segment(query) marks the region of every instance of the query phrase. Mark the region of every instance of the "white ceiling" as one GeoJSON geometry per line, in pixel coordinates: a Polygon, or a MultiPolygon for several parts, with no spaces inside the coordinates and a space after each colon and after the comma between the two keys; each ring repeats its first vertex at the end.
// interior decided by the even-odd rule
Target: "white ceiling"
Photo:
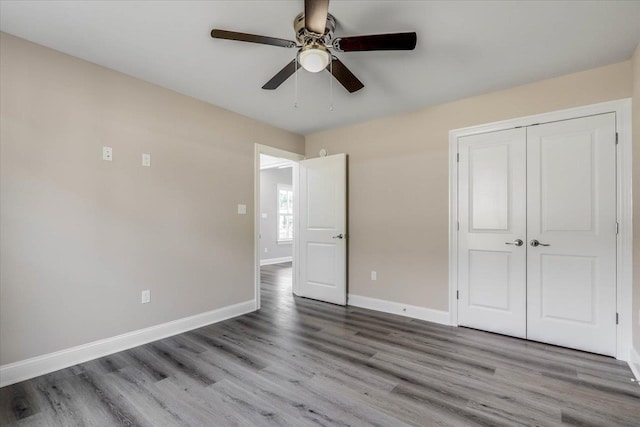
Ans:
{"type": "Polygon", "coordinates": [[[336,81],[333,87],[334,110],[330,111],[329,73],[298,72],[298,109],[293,108],[295,79],[291,78],[275,91],[262,91],[261,86],[295,56],[295,50],[256,44],[210,39],[210,29],[218,28],[293,39],[292,20],[303,8],[303,0],[274,1],[4,1],[0,2],[0,30],[292,131],[304,134],[432,105],[628,59],[640,38],[640,1],[603,2],[551,1],[542,2],[424,1],[331,1],[330,11],[338,20],[337,35],[354,35],[415,30],[418,34],[418,46],[413,52],[358,52],[337,54],[365,85],[365,89],[349,95],[336,81]]]}

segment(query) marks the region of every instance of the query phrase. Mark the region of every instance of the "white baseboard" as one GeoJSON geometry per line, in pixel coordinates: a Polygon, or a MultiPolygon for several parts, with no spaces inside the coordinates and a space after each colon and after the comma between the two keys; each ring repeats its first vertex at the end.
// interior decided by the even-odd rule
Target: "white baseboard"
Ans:
{"type": "Polygon", "coordinates": [[[395,302],[350,294],[348,296],[348,305],[404,316],[440,324],[449,325],[450,321],[449,312],[445,311],[437,310],[395,302]]]}
{"type": "Polygon", "coordinates": [[[165,323],[123,334],[109,338],[8,364],[0,366],[0,387],[2,387],[42,375],[121,351],[221,321],[255,311],[256,307],[255,299],[247,301],[165,323]]]}
{"type": "Polygon", "coordinates": [[[632,372],[634,375],[639,385],[640,385],[640,355],[636,349],[632,346],[630,350],[630,359],[628,362],[632,372]]]}
{"type": "Polygon", "coordinates": [[[260,260],[260,265],[262,266],[267,265],[278,264],[288,262],[292,262],[292,256],[287,256],[289,257],[285,257],[266,259],[260,260]]]}

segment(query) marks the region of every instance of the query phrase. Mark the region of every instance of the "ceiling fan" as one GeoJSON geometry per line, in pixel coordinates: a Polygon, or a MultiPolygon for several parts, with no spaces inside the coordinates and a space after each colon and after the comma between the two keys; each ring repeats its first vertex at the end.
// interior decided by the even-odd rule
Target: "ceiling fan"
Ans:
{"type": "Polygon", "coordinates": [[[288,48],[297,48],[298,52],[295,58],[264,85],[262,89],[273,90],[277,88],[301,67],[310,72],[316,73],[326,69],[351,93],[358,91],[365,86],[331,51],[343,52],[393,50],[413,50],[416,45],[417,37],[415,32],[409,32],[333,38],[337,20],[328,12],[329,0],[304,0],[304,12],[297,15],[294,21],[294,29],[298,43],[289,40],[217,29],[211,30],[211,37],[216,38],[263,44],[288,48]]]}

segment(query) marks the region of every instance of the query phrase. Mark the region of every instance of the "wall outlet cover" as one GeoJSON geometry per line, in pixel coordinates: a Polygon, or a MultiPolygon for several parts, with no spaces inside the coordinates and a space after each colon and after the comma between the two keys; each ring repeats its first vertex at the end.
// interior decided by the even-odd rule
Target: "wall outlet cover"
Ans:
{"type": "Polygon", "coordinates": [[[147,153],[143,153],[142,156],[142,166],[149,167],[151,166],[151,155],[147,153]]]}
{"type": "Polygon", "coordinates": [[[245,215],[247,212],[246,205],[244,204],[238,204],[237,206],[237,210],[238,214],[245,215]]]}
{"type": "Polygon", "coordinates": [[[141,294],[141,302],[142,304],[149,303],[150,301],[150,290],[143,290],[141,294]]]}

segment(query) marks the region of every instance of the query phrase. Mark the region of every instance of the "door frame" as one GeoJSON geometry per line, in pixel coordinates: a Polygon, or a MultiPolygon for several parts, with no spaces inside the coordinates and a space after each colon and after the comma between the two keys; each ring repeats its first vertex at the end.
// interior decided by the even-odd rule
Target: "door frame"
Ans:
{"type": "Polygon", "coordinates": [[[260,154],[287,159],[293,161],[292,176],[292,186],[294,197],[294,234],[292,244],[292,290],[294,294],[297,292],[298,276],[298,265],[297,263],[299,246],[298,242],[299,228],[299,221],[298,214],[299,210],[298,199],[298,162],[305,159],[304,155],[256,143],[254,146],[254,290],[255,310],[259,310],[261,306],[260,279],[260,187],[260,154]]]}
{"type": "Polygon", "coordinates": [[[632,169],[631,98],[623,99],[583,106],[474,126],[449,130],[449,312],[451,325],[458,326],[458,306],[457,302],[458,280],[458,138],[465,136],[558,121],[615,112],[618,140],[616,158],[617,206],[617,219],[619,226],[619,232],[617,238],[617,310],[618,316],[616,348],[616,359],[629,361],[631,348],[633,315],[632,310],[632,247],[633,243],[632,208],[632,169]]]}

